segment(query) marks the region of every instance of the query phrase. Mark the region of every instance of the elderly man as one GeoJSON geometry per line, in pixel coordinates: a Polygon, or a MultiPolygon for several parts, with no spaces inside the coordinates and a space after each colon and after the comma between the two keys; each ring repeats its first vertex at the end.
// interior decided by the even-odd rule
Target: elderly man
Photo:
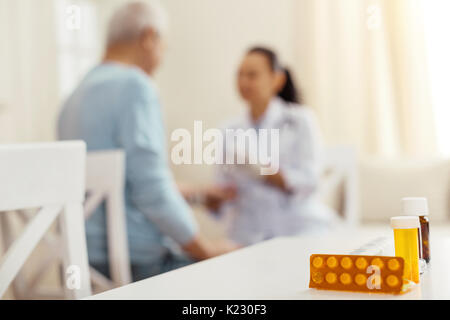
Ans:
{"type": "MultiPolygon", "coordinates": [[[[106,53],[103,63],[91,70],[65,104],[59,120],[59,130],[60,140],[81,139],[86,141],[89,150],[123,149],[126,154],[126,179],[125,198],[130,255],[133,277],[136,281],[192,263],[192,261],[210,258],[233,250],[235,246],[230,242],[209,243],[199,235],[198,228],[189,207],[174,182],[168,164],[164,127],[162,121],[160,103],[155,85],[150,78],[159,65],[163,55],[163,37],[166,21],[164,11],[159,6],[136,2],[121,7],[112,18],[109,28],[106,53]]],[[[106,229],[104,208],[100,208],[89,220],[86,227],[89,258],[91,265],[108,276],[106,229]]],[[[226,199],[230,194],[219,192],[206,194],[208,200],[219,201],[226,199]]],[[[185,190],[185,195],[193,192],[185,190]]]]}

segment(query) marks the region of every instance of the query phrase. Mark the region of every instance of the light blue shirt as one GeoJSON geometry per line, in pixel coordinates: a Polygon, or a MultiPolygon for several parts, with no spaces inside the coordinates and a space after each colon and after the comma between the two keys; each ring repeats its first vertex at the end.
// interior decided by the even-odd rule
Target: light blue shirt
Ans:
{"type": "MultiPolygon", "coordinates": [[[[163,123],[159,100],[155,85],[151,81],[140,69],[118,64],[108,63],[97,66],[89,73],[65,104],[60,116],[58,129],[60,139],[65,140],[79,139],[86,141],[89,151],[121,149],[126,153],[126,186],[124,192],[126,208],[126,217],[131,263],[138,264],[160,263],[169,251],[180,249],[176,244],[185,244],[191,240],[198,230],[190,209],[178,191],[168,165],[165,129],[163,123]]],[[[102,206],[87,222],[86,228],[89,258],[91,263],[107,263],[107,253],[105,212],[102,206]]]]}

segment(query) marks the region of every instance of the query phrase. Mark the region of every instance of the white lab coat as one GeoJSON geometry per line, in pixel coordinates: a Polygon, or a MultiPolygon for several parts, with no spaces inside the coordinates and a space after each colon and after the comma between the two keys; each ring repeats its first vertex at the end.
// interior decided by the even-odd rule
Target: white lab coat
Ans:
{"type": "MultiPolygon", "coordinates": [[[[279,98],[274,98],[256,129],[279,129],[280,134],[279,143],[279,155],[280,171],[288,185],[295,192],[288,194],[275,187],[269,185],[259,177],[249,174],[239,166],[221,166],[218,172],[218,182],[224,184],[231,184],[237,187],[237,198],[223,207],[219,215],[227,224],[228,234],[231,239],[243,245],[249,245],[275,237],[282,236],[287,236],[328,230],[329,227],[338,221],[337,214],[320,202],[317,196],[318,187],[322,171],[321,160],[322,146],[319,128],[313,111],[305,106],[287,106],[285,102],[279,98]]],[[[227,126],[226,129],[243,129],[256,128],[247,112],[227,126]]]]}

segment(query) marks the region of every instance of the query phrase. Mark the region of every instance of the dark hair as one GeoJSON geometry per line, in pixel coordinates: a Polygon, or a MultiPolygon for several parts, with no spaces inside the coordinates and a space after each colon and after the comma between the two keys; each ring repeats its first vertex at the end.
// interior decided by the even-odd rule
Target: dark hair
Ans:
{"type": "Polygon", "coordinates": [[[248,55],[249,54],[255,53],[264,55],[267,59],[270,65],[271,70],[275,72],[280,71],[285,73],[286,81],[285,85],[277,95],[286,102],[291,103],[301,104],[302,100],[301,93],[297,90],[290,71],[286,68],[282,67],[279,61],[277,54],[273,50],[263,47],[253,47],[248,51],[248,55]]]}

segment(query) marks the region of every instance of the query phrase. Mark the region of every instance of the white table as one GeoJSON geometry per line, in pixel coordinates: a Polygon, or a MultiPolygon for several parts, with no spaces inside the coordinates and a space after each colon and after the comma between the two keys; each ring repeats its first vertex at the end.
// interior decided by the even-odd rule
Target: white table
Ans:
{"type": "Polygon", "coordinates": [[[337,233],[320,239],[311,237],[291,238],[281,238],[262,243],[230,254],[196,264],[94,296],[89,299],[186,300],[254,300],[282,299],[291,300],[330,299],[450,299],[450,228],[433,228],[431,242],[432,265],[421,279],[421,285],[405,295],[363,294],[309,289],[309,258],[312,253],[335,254],[346,254],[378,236],[392,232],[388,226],[372,228],[362,228],[357,231],[337,233]]]}

